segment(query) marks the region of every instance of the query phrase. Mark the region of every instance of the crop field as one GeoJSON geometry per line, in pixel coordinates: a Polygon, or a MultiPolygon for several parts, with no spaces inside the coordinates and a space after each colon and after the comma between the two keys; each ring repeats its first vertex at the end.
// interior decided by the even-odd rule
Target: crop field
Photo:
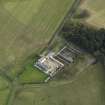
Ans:
{"type": "Polygon", "coordinates": [[[89,11],[90,15],[90,16],[87,20],[88,23],[95,26],[101,28],[99,27],[104,27],[105,29],[105,23],[104,25],[105,21],[105,0],[85,0],[82,6],[81,7],[81,8],[86,9],[89,11]]]}
{"type": "Polygon", "coordinates": [[[0,68],[4,68],[9,70],[6,71],[13,74],[14,76],[21,67],[19,66],[22,66],[25,59],[32,54],[38,52],[47,45],[47,43],[59,26],[67,13],[69,10],[74,0],[66,0],[64,1],[58,0],[16,0],[1,0],[0,3],[0,68]]]}
{"type": "Polygon", "coordinates": [[[24,88],[18,91],[15,98],[13,102],[14,104],[15,105],[105,105],[105,76],[105,72],[101,65],[99,64],[94,64],[96,65],[92,65],[89,67],[77,77],[75,81],[71,82],[68,82],[63,84],[59,84],[58,80],[57,83],[57,85],[38,85],[39,86],[33,85],[28,85],[24,86],[24,88]]]}

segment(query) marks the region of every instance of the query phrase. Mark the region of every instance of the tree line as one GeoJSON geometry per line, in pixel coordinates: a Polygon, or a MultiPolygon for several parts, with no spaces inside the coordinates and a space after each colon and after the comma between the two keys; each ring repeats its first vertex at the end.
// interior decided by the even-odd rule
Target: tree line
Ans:
{"type": "Polygon", "coordinates": [[[71,42],[75,44],[86,51],[93,54],[96,52],[99,52],[100,56],[100,59],[104,61],[105,63],[105,30],[104,28],[98,29],[91,27],[81,23],[77,22],[69,21],[71,22],[67,22],[62,29],[61,33],[63,37],[68,43],[71,42]]]}

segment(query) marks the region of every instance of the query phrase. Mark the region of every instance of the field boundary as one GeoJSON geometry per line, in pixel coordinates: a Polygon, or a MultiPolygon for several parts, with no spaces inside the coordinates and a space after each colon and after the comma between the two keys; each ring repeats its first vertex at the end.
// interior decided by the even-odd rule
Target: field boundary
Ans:
{"type": "Polygon", "coordinates": [[[47,48],[50,49],[50,45],[51,46],[53,41],[55,38],[59,33],[63,27],[69,16],[69,19],[72,18],[72,17],[74,13],[77,9],[81,3],[83,1],[81,0],[75,0],[72,5],[71,8],[70,7],[67,13],[59,26],[56,30],[54,34],[52,36],[47,45],[47,48]]]}

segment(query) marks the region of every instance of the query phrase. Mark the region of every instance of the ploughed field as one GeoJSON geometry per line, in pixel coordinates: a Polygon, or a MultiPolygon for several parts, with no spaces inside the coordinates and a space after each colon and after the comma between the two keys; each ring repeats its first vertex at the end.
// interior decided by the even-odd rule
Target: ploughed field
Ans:
{"type": "Polygon", "coordinates": [[[32,54],[37,53],[43,48],[47,45],[47,43],[57,29],[67,13],[74,0],[0,0],[0,69],[4,69],[9,73],[13,75],[15,75],[19,70],[27,58],[32,54]]]}
{"type": "Polygon", "coordinates": [[[88,23],[92,25],[100,28],[101,26],[101,28],[104,27],[105,29],[105,23],[104,25],[105,21],[105,0],[85,0],[81,7],[81,8],[86,9],[89,11],[90,15],[90,16],[87,20],[88,23]]]}

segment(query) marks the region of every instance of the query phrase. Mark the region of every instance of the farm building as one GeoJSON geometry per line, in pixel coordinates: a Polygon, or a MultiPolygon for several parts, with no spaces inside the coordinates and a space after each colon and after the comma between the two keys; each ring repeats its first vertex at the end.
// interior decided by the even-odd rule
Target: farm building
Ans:
{"type": "Polygon", "coordinates": [[[60,53],[59,51],[57,55],[58,56],[64,60],[66,61],[64,62],[72,63],[74,60],[75,54],[70,51],[67,47],[64,47],[61,51],[60,49],[60,53]]]}
{"type": "Polygon", "coordinates": [[[57,60],[52,56],[56,55],[54,53],[50,53],[46,56],[44,56],[37,61],[35,65],[35,66],[48,75],[52,77],[60,70],[64,67],[64,64],[57,60]]]}
{"type": "Polygon", "coordinates": [[[76,49],[72,47],[73,48],[69,48],[66,46],[63,48],[56,54],[52,52],[49,53],[45,56],[43,56],[39,59],[38,60],[35,64],[34,66],[38,68],[42,71],[48,75],[52,77],[55,75],[56,75],[56,73],[63,69],[64,66],[74,62],[74,60],[78,54],[77,53],[78,49],[77,51],[76,49]]]}

